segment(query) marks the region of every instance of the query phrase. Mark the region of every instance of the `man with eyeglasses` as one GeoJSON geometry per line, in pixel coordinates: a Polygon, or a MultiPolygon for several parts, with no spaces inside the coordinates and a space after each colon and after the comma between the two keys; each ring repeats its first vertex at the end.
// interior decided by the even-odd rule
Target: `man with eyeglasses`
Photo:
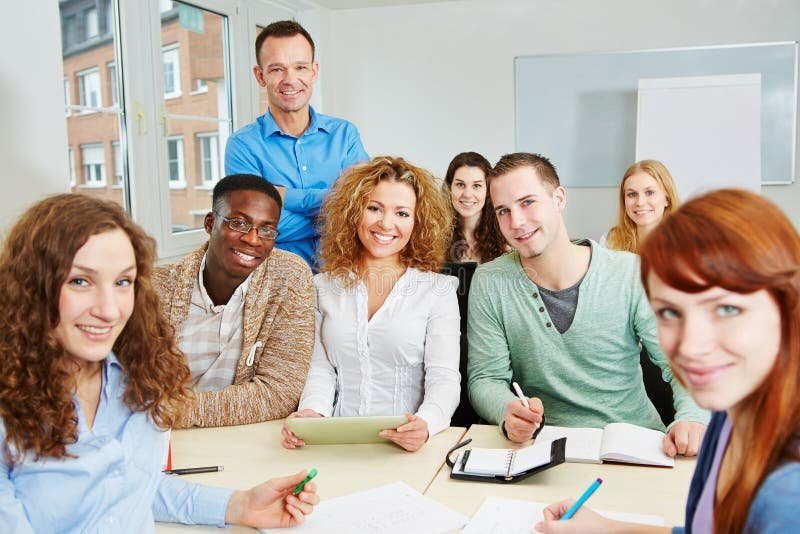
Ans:
{"type": "Polygon", "coordinates": [[[182,427],[238,425],[282,418],[295,410],[306,379],[314,341],[314,318],[311,270],[296,254],[272,248],[279,233],[277,228],[282,206],[281,196],[273,185],[259,176],[242,174],[224,177],[213,190],[212,211],[205,216],[204,227],[210,237],[207,243],[178,262],[157,268],[153,281],[161,299],[161,306],[174,328],[180,350],[186,355],[197,398],[178,424],[182,427]]]}

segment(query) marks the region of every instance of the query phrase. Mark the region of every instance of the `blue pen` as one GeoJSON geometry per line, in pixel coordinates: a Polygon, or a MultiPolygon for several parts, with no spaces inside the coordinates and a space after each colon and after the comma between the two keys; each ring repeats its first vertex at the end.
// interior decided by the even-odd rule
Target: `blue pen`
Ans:
{"type": "Polygon", "coordinates": [[[587,489],[567,512],[562,516],[560,520],[564,521],[565,520],[571,519],[574,515],[593,493],[598,489],[602,482],[602,478],[597,478],[587,489]]]}

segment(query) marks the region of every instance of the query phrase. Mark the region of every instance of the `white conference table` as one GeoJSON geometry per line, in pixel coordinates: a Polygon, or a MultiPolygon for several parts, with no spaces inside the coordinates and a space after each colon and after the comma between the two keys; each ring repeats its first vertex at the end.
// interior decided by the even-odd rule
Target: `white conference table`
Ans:
{"type": "MultiPolygon", "coordinates": [[[[528,444],[515,445],[504,438],[495,425],[473,425],[466,433],[464,428],[452,427],[435,436],[418,452],[409,453],[392,444],[338,445],[308,446],[293,450],[282,448],[280,430],[284,421],[229,427],[172,431],[172,455],[174,468],[223,465],[225,471],[184,476],[189,481],[238,489],[246,489],[273,477],[291,474],[302,469],[318,468],[317,479],[321,500],[402,481],[429,497],[468,516],[472,516],[487,496],[549,503],[566,498],[577,498],[595,477],[604,478],[603,486],[591,499],[590,506],[614,511],[664,516],[667,525],[682,525],[690,480],[695,464],[694,459],[679,458],[674,468],[661,468],[619,464],[584,464],[566,463],[513,484],[499,484],[449,479],[450,469],[444,463],[447,450],[468,437],[474,439],[468,447],[517,448],[528,444]]],[[[219,532],[217,528],[156,523],[158,533],[219,532]]],[[[253,532],[252,528],[234,527],[232,532],[253,532]]]]}
{"type": "MultiPolygon", "coordinates": [[[[551,503],[570,498],[577,499],[595,478],[603,478],[603,485],[590,499],[588,506],[612,511],[656,515],[664,518],[667,526],[683,525],[685,505],[696,459],[679,457],[674,468],[651,467],[625,464],[595,464],[565,463],[515,483],[503,484],[457,480],[450,479],[450,468],[442,469],[424,495],[471,517],[478,509],[486,497],[493,497],[551,503]]],[[[472,438],[472,442],[465,447],[508,448],[518,448],[526,446],[532,442],[516,445],[504,438],[497,426],[481,425],[472,425],[463,439],[472,438]]]]}
{"type": "MultiPolygon", "coordinates": [[[[247,425],[216,428],[199,428],[173,431],[171,439],[173,468],[179,468],[218,465],[224,466],[224,471],[182,476],[187,480],[200,483],[237,489],[247,489],[271,478],[292,474],[303,469],[317,468],[319,473],[315,479],[321,500],[365,490],[401,480],[420,492],[424,492],[442,467],[447,451],[459,441],[466,429],[459,427],[451,427],[436,435],[417,452],[410,453],[392,444],[330,445],[308,446],[292,450],[283,449],[281,431],[283,420],[247,425]]],[[[176,532],[220,532],[218,528],[160,523],[156,523],[156,531],[160,533],[176,532]]],[[[253,528],[233,527],[232,532],[254,532],[253,528]]]]}

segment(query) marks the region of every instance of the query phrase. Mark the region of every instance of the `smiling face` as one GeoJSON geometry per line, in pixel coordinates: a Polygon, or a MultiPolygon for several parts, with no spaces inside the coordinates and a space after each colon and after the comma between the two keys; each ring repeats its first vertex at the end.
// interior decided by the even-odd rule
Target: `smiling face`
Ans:
{"type": "Polygon", "coordinates": [[[416,202],[416,195],[411,185],[405,182],[381,180],[372,192],[359,220],[357,230],[359,239],[364,248],[362,260],[368,261],[379,259],[400,262],[399,255],[411,238],[414,227],[414,221],[416,202]]]}
{"type": "Polygon", "coordinates": [[[450,189],[452,202],[455,210],[463,219],[478,218],[485,204],[486,196],[486,178],[484,173],[480,168],[471,166],[463,166],[455,171],[450,189]]]}
{"type": "Polygon", "coordinates": [[[530,166],[521,166],[492,179],[490,187],[491,195],[501,232],[509,244],[525,259],[536,258],[546,251],[548,247],[564,231],[562,214],[566,198],[565,190],[561,186],[553,188],[545,184],[538,176],[535,169],[530,166]]]}
{"type": "Polygon", "coordinates": [[[668,286],[652,271],[647,279],[651,303],[656,313],[660,343],[666,355],[698,405],[706,409],[718,411],[734,409],[763,383],[776,361],[781,341],[781,325],[780,310],[771,295],[765,289],[748,294],[737,293],[714,287],[696,294],[683,292],[668,286]]]}
{"type": "Polygon", "coordinates": [[[55,336],[70,357],[82,366],[91,362],[100,362],[110,353],[117,338],[124,328],[134,308],[134,282],[137,275],[135,253],[127,234],[121,228],[91,236],[75,255],[68,275],[59,294],[59,320],[55,330],[55,336]]]}
{"type": "Polygon", "coordinates": [[[313,53],[310,43],[300,34],[289,37],[275,37],[271,36],[264,40],[259,56],[259,64],[252,69],[259,85],[266,87],[270,111],[274,114],[306,111],[318,73],[318,65],[313,59],[313,53]]]}
{"type": "Polygon", "coordinates": [[[222,271],[227,277],[241,282],[254,271],[270,254],[275,244],[275,240],[263,239],[258,236],[256,228],[263,226],[277,227],[280,214],[280,210],[275,200],[262,192],[249,190],[237,190],[229,193],[224,205],[223,213],[216,214],[212,212],[205,216],[205,229],[210,235],[206,260],[207,268],[215,271],[222,271]],[[241,233],[232,229],[222,216],[231,219],[241,219],[253,225],[249,232],[241,233]]]}
{"type": "Polygon", "coordinates": [[[628,177],[625,181],[623,189],[626,214],[638,227],[652,227],[659,223],[663,216],[665,209],[669,206],[669,202],[663,189],[657,180],[644,171],[640,171],[628,177]]]}

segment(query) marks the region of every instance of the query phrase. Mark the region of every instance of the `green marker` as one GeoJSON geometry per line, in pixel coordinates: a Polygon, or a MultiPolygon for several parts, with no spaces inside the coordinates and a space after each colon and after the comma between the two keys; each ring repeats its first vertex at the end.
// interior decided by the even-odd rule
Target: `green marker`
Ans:
{"type": "Polygon", "coordinates": [[[298,484],[293,491],[293,495],[298,495],[303,489],[306,484],[316,476],[318,472],[316,468],[312,468],[312,469],[305,478],[305,479],[298,484]]]}

